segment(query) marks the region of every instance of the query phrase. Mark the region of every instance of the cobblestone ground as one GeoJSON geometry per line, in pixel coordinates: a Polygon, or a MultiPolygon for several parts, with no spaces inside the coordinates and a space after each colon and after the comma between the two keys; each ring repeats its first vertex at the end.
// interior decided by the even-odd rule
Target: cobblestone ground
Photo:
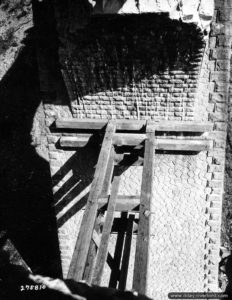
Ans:
{"type": "MultiPolygon", "coordinates": [[[[167,299],[168,292],[181,292],[186,291],[198,292],[204,290],[204,286],[205,250],[207,242],[205,238],[205,212],[206,208],[205,199],[205,191],[207,183],[207,168],[206,153],[201,153],[197,155],[156,155],[154,183],[154,192],[152,204],[151,226],[150,265],[148,277],[149,295],[155,299],[167,299]]],[[[142,173],[142,167],[131,167],[123,173],[119,193],[126,195],[140,195],[142,173]]],[[[133,238],[127,285],[128,290],[132,288],[133,267],[136,239],[136,235],[133,238]]],[[[113,253],[116,238],[116,234],[111,236],[110,251],[113,253]]],[[[107,268],[105,272],[103,285],[108,284],[110,270],[107,268]]]]}
{"type": "Polygon", "coordinates": [[[155,166],[154,194],[152,204],[150,257],[150,264],[148,280],[149,294],[152,298],[166,299],[169,292],[198,291],[203,291],[204,271],[205,223],[205,190],[207,182],[206,176],[207,172],[206,154],[202,154],[189,156],[175,155],[158,155],[155,166]]]}

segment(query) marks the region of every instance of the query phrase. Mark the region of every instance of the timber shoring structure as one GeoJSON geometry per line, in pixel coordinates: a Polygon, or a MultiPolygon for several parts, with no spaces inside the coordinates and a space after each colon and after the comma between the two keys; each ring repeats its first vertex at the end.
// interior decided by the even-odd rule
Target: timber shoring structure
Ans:
{"type": "Polygon", "coordinates": [[[111,276],[111,281],[121,289],[125,289],[126,285],[132,235],[137,231],[137,235],[133,281],[133,289],[144,295],[147,291],[147,275],[149,264],[149,246],[151,202],[153,197],[152,184],[153,183],[155,154],[158,151],[165,151],[178,152],[191,154],[212,149],[213,141],[208,138],[208,132],[213,131],[213,125],[209,123],[178,122],[164,121],[156,122],[149,120],[128,120],[80,119],[56,119],[55,130],[63,133],[59,141],[59,146],[64,149],[71,149],[85,146],[91,138],[97,133],[103,136],[100,153],[81,225],[72,258],[68,274],[68,278],[78,281],[83,279],[100,286],[106,261],[112,270],[116,270],[117,276],[111,276]],[[108,253],[108,249],[114,218],[115,211],[122,212],[127,220],[127,234],[125,240],[121,269],[119,270],[121,258],[114,258],[108,253]],[[127,196],[118,195],[121,173],[130,165],[143,165],[141,195],[127,196]],[[105,213],[105,218],[102,230],[98,230],[102,215],[102,209],[105,213]],[[94,258],[91,254],[91,248],[94,243],[98,249],[94,258]],[[137,225],[135,217],[135,212],[139,213],[139,220],[137,225]]]}

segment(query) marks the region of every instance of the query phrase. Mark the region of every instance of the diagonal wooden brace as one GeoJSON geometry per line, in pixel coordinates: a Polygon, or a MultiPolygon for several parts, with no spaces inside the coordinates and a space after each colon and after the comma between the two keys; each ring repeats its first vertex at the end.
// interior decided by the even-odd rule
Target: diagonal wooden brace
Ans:
{"type": "Polygon", "coordinates": [[[68,274],[68,277],[77,281],[82,280],[83,275],[86,263],[88,253],[93,231],[98,208],[98,200],[101,194],[103,186],[107,168],[110,157],[112,146],[112,141],[113,135],[116,131],[116,127],[115,123],[112,119],[108,124],[106,130],[95,173],[84,214],[76,243],[71,262],[68,274]]]}
{"type": "Polygon", "coordinates": [[[92,283],[100,286],[103,273],[104,266],[107,258],[108,250],[108,246],[110,238],[110,235],[113,223],[115,209],[120,180],[120,176],[116,175],[113,180],[112,185],[112,189],[109,201],[107,210],[106,217],[102,233],[101,241],[99,247],[96,260],[95,269],[92,283]]]}

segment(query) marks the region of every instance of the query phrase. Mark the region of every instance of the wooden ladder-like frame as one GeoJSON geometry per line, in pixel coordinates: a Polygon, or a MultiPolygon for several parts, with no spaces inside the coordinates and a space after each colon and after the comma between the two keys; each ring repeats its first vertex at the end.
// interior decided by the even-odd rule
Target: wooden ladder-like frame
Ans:
{"type": "MultiPolygon", "coordinates": [[[[133,289],[145,295],[147,291],[147,275],[149,263],[150,219],[151,204],[153,192],[152,187],[154,172],[155,150],[197,152],[207,150],[212,147],[212,141],[204,137],[197,138],[196,133],[202,133],[211,131],[214,127],[209,123],[170,122],[166,121],[161,122],[128,120],[97,120],[83,119],[79,120],[73,119],[58,119],[56,122],[56,129],[61,130],[70,129],[78,131],[83,130],[94,131],[98,130],[104,133],[102,145],[88,199],[72,258],[68,274],[68,278],[74,279],[77,281],[84,279],[93,284],[100,285],[106,261],[113,266],[113,258],[109,256],[108,249],[113,222],[115,209],[125,211],[126,206],[129,212],[131,208],[139,204],[139,217],[138,230],[134,268],[133,285],[133,289]],[[120,157],[115,151],[115,146],[131,146],[136,147],[143,144],[145,142],[144,153],[144,157],[141,163],[143,167],[141,192],[140,199],[121,199],[118,195],[120,180],[120,175],[115,168],[116,162],[120,157]],[[106,203],[107,209],[101,236],[98,233],[98,225],[100,221],[98,211],[106,203]],[[164,135],[156,136],[156,132],[163,133],[169,132],[183,134],[175,138],[171,138],[164,135]],[[90,250],[93,242],[97,245],[98,249],[95,257],[90,258],[90,250]],[[88,264],[91,264],[90,270],[86,273],[85,269],[88,264]],[[107,196],[111,187],[111,192],[109,197],[107,196]],[[188,137],[184,136],[184,133],[188,135],[188,137]]],[[[63,147],[73,148],[85,145],[94,133],[78,133],[74,136],[62,136],[60,140],[60,146],[63,147]]],[[[128,226],[130,234],[124,242],[130,244],[134,217],[130,216],[128,226]]],[[[126,285],[126,276],[124,272],[121,272],[119,288],[124,289],[126,285]]],[[[128,266],[129,251],[121,267],[128,266]]]]}

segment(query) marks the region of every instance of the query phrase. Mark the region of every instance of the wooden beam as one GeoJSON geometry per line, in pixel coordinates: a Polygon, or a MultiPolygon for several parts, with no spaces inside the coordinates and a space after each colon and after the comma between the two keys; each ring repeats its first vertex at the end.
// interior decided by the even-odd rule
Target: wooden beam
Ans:
{"type": "Polygon", "coordinates": [[[112,177],[114,168],[115,152],[114,148],[112,148],[110,156],[108,163],[108,164],[105,177],[103,184],[101,195],[109,195],[111,184],[112,177]]]}
{"type": "MultiPolygon", "coordinates": [[[[156,130],[156,131],[165,132],[194,132],[201,133],[211,131],[213,130],[213,124],[209,122],[198,122],[200,123],[192,122],[187,122],[169,121],[161,121],[157,124],[155,124],[156,130]]],[[[148,132],[152,132],[153,128],[151,128],[148,132]]]]}
{"type": "MultiPolygon", "coordinates": [[[[94,229],[93,234],[92,238],[93,240],[93,241],[97,247],[98,248],[99,248],[101,239],[100,238],[100,237],[96,231],[94,229]]],[[[115,265],[114,260],[111,254],[108,251],[107,258],[107,262],[110,268],[113,269],[115,268],[115,265]]],[[[89,285],[90,283],[90,278],[88,281],[89,285]]]]}
{"type": "Polygon", "coordinates": [[[213,146],[213,141],[200,139],[156,139],[157,147],[156,145],[157,150],[177,151],[187,151],[194,152],[205,151],[211,149],[213,146]]]}
{"type": "Polygon", "coordinates": [[[112,121],[110,121],[107,126],[106,131],[103,142],[98,161],[94,177],[91,187],[86,207],[78,236],[75,247],[70,266],[68,274],[68,278],[78,281],[82,279],[87,257],[90,244],[94,227],[98,206],[98,199],[102,191],[103,185],[112,147],[112,136],[116,129],[115,123],[112,121]]]}
{"type": "MultiPolygon", "coordinates": [[[[177,139],[160,138],[156,138],[157,150],[174,151],[187,151],[196,152],[203,151],[211,149],[213,145],[213,141],[208,140],[204,139],[196,139],[184,138],[180,139],[176,138],[177,139]]],[[[113,135],[113,144],[119,146],[117,145],[124,146],[137,146],[142,144],[147,138],[147,134],[128,134],[118,133],[113,135]]],[[[61,137],[60,142],[61,145],[65,145],[65,147],[72,148],[78,147],[80,144],[79,140],[75,137],[61,137]]]]}
{"type": "MultiPolygon", "coordinates": [[[[188,122],[166,121],[162,121],[158,122],[153,122],[154,126],[155,126],[157,131],[164,131],[177,132],[204,132],[213,130],[213,124],[208,122],[198,122],[200,123],[192,122],[188,122]]],[[[107,125],[108,121],[107,119],[80,119],[62,118],[58,118],[55,123],[57,129],[71,129],[76,130],[74,129],[95,130],[102,130],[107,125]]],[[[139,131],[144,129],[146,125],[146,120],[132,120],[118,119],[114,121],[116,121],[117,125],[117,130],[126,131],[139,131]]]]}
{"type": "Polygon", "coordinates": [[[101,225],[103,219],[103,215],[102,212],[98,212],[95,223],[93,232],[92,239],[90,243],[89,251],[86,262],[85,269],[83,275],[83,281],[84,279],[87,283],[91,284],[91,280],[92,278],[95,261],[98,247],[100,246],[96,244],[96,236],[100,233],[101,225]]]}
{"type": "Polygon", "coordinates": [[[117,196],[120,182],[120,176],[115,175],[112,184],[112,189],[107,209],[106,218],[104,224],[102,233],[101,240],[98,251],[96,261],[94,273],[92,283],[100,286],[103,273],[104,266],[106,261],[108,250],[108,246],[110,238],[110,235],[113,223],[115,209],[117,196]]]}
{"type": "MultiPolygon", "coordinates": [[[[149,264],[149,252],[150,230],[150,216],[152,196],[152,188],[154,175],[155,137],[155,132],[151,133],[148,133],[148,138],[145,143],[144,164],[143,169],[142,180],[141,195],[140,208],[138,229],[138,233],[136,245],[136,249],[134,269],[133,285],[133,289],[138,292],[142,294],[146,294],[147,290],[147,275],[149,264]]],[[[149,124],[148,125],[148,129],[150,129],[149,124]]]]}
{"type": "Polygon", "coordinates": [[[118,146],[137,146],[143,143],[147,139],[147,135],[145,134],[141,134],[123,133],[115,133],[113,139],[113,144],[117,145],[118,146]]]}
{"type": "MultiPolygon", "coordinates": [[[[114,149],[112,149],[108,164],[101,194],[104,195],[108,195],[110,191],[111,181],[112,176],[114,167],[114,163],[115,153],[114,149]]],[[[90,263],[89,270],[90,270],[88,273],[88,265],[85,269],[84,276],[84,280],[85,280],[90,284],[92,280],[95,262],[97,254],[97,252],[94,246],[95,246],[96,242],[95,243],[91,242],[90,248],[92,247],[92,255],[88,254],[88,258],[86,264],[90,263]],[[89,257],[91,259],[93,255],[94,258],[92,261],[89,261],[89,257]]],[[[107,259],[107,263],[109,264],[110,268],[114,268],[112,265],[113,261],[112,257],[108,254],[107,259]]],[[[100,222],[102,218],[101,213],[100,213],[95,222],[99,221],[100,222]]],[[[110,197],[105,197],[105,205],[107,208],[108,198],[110,197]]],[[[99,241],[99,245],[96,246],[99,248],[100,242],[100,238],[99,241]]],[[[98,204],[98,209],[101,208],[98,204]]],[[[99,232],[96,230],[94,230],[94,232],[99,232]]],[[[99,203],[100,198],[97,202],[99,203]]]]}
{"type": "Polygon", "coordinates": [[[79,119],[63,118],[59,118],[55,121],[56,127],[56,128],[61,129],[75,129],[94,130],[102,130],[107,124],[109,120],[103,119],[79,119]]]}
{"type": "Polygon", "coordinates": [[[85,147],[88,143],[90,139],[93,135],[94,134],[78,134],[75,136],[65,136],[61,138],[60,138],[59,142],[61,147],[65,147],[64,148],[68,147],[72,147],[73,143],[75,143],[75,147],[85,147]]]}
{"type": "MultiPolygon", "coordinates": [[[[126,212],[133,211],[137,211],[139,210],[140,200],[140,196],[123,196],[121,195],[117,197],[115,211],[126,212]]],[[[103,206],[107,206],[108,200],[108,196],[100,198],[99,197],[98,204],[99,209],[105,207],[103,206]]]]}
{"type": "MultiPolygon", "coordinates": [[[[177,151],[191,151],[196,152],[201,151],[208,150],[213,147],[213,142],[209,140],[204,139],[200,139],[180,138],[182,139],[174,138],[156,138],[156,149],[158,150],[177,151]]],[[[142,144],[147,138],[147,134],[135,134],[115,133],[113,139],[113,144],[117,145],[118,146],[137,146],[142,144]]]]}

